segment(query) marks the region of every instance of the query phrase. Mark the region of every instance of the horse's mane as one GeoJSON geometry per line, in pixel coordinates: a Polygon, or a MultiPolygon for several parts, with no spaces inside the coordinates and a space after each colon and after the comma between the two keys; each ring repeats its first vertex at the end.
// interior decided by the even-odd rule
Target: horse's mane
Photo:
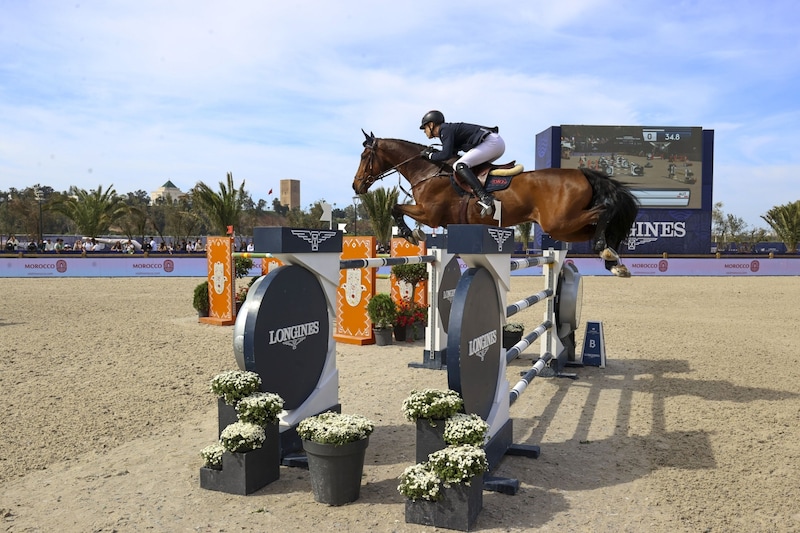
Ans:
{"type": "Polygon", "coordinates": [[[394,142],[409,145],[416,147],[419,147],[420,151],[428,145],[425,145],[411,141],[401,139],[389,138],[378,139],[385,142],[394,142]]]}

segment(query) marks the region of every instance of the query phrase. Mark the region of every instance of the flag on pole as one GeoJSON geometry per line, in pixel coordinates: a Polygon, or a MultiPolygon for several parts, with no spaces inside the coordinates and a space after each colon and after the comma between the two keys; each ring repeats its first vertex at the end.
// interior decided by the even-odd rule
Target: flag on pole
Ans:
{"type": "Polygon", "coordinates": [[[273,191],[272,187],[268,192],[268,195],[272,195],[273,191]]]}
{"type": "Polygon", "coordinates": [[[227,228],[227,234],[233,234],[234,228],[234,226],[232,225],[228,225],[227,228]]]}

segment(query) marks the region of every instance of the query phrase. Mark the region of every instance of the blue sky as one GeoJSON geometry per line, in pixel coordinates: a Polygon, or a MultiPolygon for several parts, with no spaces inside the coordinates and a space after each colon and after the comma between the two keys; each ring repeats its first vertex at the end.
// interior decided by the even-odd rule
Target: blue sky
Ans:
{"type": "Polygon", "coordinates": [[[39,183],[61,190],[113,185],[117,192],[152,191],[169,179],[184,191],[201,180],[215,188],[229,171],[257,199],[273,200],[281,179],[301,179],[302,207],[322,199],[341,208],[352,203],[352,179],[359,163],[363,128],[378,135],[427,142],[418,127],[421,116],[432,107],[443,110],[449,120],[499,125],[507,146],[505,160],[515,159],[534,168],[534,135],[550,126],[564,124],[698,126],[715,130],[714,201],[752,226],[767,227],[759,217],[773,206],[800,199],[800,181],[794,176],[800,162],[800,33],[795,2],[602,0],[550,1],[369,2],[360,0],[271,2],[257,1],[36,1],[0,0],[0,189],[23,188],[39,183]]]}

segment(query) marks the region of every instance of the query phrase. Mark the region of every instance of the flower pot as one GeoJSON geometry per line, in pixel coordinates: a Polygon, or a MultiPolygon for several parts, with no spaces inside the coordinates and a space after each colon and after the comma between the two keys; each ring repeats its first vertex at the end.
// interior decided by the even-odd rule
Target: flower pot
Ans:
{"type": "Polygon", "coordinates": [[[429,453],[430,454],[448,447],[443,437],[446,421],[441,419],[432,420],[424,419],[416,419],[416,463],[427,462],[429,453]]]}
{"type": "Polygon", "coordinates": [[[241,453],[224,452],[222,456],[222,470],[205,467],[200,468],[200,484],[201,488],[234,494],[245,495],[255,492],[280,477],[280,440],[278,424],[269,424],[265,429],[267,437],[261,448],[241,453]]]}
{"type": "Polygon", "coordinates": [[[426,326],[424,322],[416,322],[412,325],[413,337],[414,340],[419,340],[424,339],[425,328],[426,326]]]}
{"type": "Polygon", "coordinates": [[[392,338],[393,334],[393,327],[386,328],[374,329],[374,334],[377,347],[378,346],[384,346],[393,344],[392,338]]]}
{"type": "Polygon", "coordinates": [[[227,426],[238,421],[237,411],[235,406],[226,404],[222,399],[218,398],[218,431],[220,435],[227,426]]]}
{"type": "Polygon", "coordinates": [[[394,333],[394,339],[399,342],[405,341],[407,337],[407,326],[402,326],[396,325],[393,327],[394,333]]]}
{"type": "Polygon", "coordinates": [[[469,485],[462,483],[447,487],[441,486],[441,498],[435,502],[422,499],[416,500],[406,500],[405,509],[405,517],[406,523],[410,523],[464,531],[469,531],[473,527],[482,508],[482,475],[472,477],[469,485]]]}
{"type": "Polygon", "coordinates": [[[523,335],[523,331],[507,331],[503,330],[502,335],[502,345],[504,349],[508,350],[521,340],[523,335]]]}
{"type": "Polygon", "coordinates": [[[306,453],[314,498],[318,502],[334,506],[338,506],[355,501],[359,498],[365,453],[369,441],[368,437],[360,440],[342,445],[321,444],[303,439],[303,447],[306,453]]]}

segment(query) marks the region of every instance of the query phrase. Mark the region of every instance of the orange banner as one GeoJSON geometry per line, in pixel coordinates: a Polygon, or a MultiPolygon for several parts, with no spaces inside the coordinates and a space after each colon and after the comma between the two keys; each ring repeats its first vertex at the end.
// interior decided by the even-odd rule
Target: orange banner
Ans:
{"type": "Polygon", "coordinates": [[[208,272],[209,294],[209,317],[199,317],[199,322],[216,325],[231,325],[235,323],[234,289],[235,279],[234,259],[232,255],[233,249],[233,239],[229,237],[207,237],[206,250],[209,267],[208,272]]]}
{"type": "MultiPolygon", "coordinates": [[[[419,256],[426,255],[426,246],[423,241],[418,245],[414,245],[402,238],[393,238],[391,241],[391,257],[400,257],[419,256]]],[[[410,287],[407,283],[398,281],[393,274],[391,277],[391,297],[397,303],[404,299],[410,299],[410,287]]],[[[427,281],[422,281],[416,285],[414,293],[414,302],[423,306],[428,306],[427,291],[427,281]]]]}
{"type": "MultiPolygon", "coordinates": [[[[346,344],[367,345],[375,342],[371,323],[368,318],[366,308],[368,302],[375,293],[376,289],[376,268],[340,270],[339,285],[337,289],[335,340],[346,344]]],[[[344,236],[341,259],[363,259],[375,257],[376,238],[369,236],[344,236]]]]}

